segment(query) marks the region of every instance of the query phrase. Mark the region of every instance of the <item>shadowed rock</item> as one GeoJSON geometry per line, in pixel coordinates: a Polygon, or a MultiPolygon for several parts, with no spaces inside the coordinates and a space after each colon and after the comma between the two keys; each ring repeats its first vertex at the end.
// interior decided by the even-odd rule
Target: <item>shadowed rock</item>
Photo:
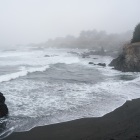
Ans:
{"type": "Polygon", "coordinates": [[[96,64],[92,62],[89,62],[89,64],[94,65],[102,66],[105,67],[107,65],[104,63],[100,63],[96,64]]]}
{"type": "Polygon", "coordinates": [[[0,118],[4,117],[8,115],[8,109],[6,104],[5,103],[5,98],[1,92],[0,93],[0,118]]]}
{"type": "Polygon", "coordinates": [[[98,63],[97,65],[105,67],[107,65],[104,63],[98,63]]]}
{"type": "Polygon", "coordinates": [[[5,103],[5,98],[1,92],[0,93],[0,104],[5,103]]]}
{"type": "Polygon", "coordinates": [[[89,64],[95,64],[93,62],[89,62],[89,64]]]}

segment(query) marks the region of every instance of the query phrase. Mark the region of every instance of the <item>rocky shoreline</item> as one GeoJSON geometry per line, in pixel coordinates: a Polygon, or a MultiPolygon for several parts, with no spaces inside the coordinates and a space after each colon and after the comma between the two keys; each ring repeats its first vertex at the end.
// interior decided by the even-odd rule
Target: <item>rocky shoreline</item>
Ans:
{"type": "Polygon", "coordinates": [[[115,59],[113,59],[111,63],[110,62],[109,66],[113,66],[115,68],[113,69],[119,70],[123,72],[140,72],[140,42],[136,42],[138,43],[132,43],[128,45],[127,45],[123,48],[123,52],[115,59]]]}

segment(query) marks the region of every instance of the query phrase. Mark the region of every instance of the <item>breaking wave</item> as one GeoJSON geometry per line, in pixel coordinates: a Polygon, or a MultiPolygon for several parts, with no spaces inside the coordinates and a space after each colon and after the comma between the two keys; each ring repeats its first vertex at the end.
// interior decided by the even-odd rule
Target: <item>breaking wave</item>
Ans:
{"type": "Polygon", "coordinates": [[[46,69],[50,67],[48,66],[42,66],[44,67],[36,68],[31,68],[27,70],[20,71],[15,73],[8,74],[0,76],[0,83],[3,82],[9,81],[20,77],[25,76],[30,73],[37,72],[42,72],[46,70],[46,69]]]}

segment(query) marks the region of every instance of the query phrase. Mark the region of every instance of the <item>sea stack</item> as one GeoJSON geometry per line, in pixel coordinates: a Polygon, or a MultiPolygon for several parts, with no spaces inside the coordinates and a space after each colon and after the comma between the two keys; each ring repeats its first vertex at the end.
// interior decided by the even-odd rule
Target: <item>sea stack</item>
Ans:
{"type": "Polygon", "coordinates": [[[5,98],[1,92],[0,93],[0,118],[4,117],[8,115],[8,109],[6,104],[5,103],[5,98]]]}
{"type": "Polygon", "coordinates": [[[112,61],[109,65],[114,67],[114,69],[119,70],[125,72],[140,72],[140,24],[138,24],[135,28],[135,30],[133,34],[133,37],[130,44],[126,45],[123,49],[123,51],[120,55],[120,56],[113,60],[112,61]]]}

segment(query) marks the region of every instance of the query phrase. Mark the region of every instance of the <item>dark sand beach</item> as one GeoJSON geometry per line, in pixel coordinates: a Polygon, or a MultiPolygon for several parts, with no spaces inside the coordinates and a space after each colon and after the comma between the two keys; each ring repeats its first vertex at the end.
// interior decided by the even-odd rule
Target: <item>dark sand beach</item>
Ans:
{"type": "Polygon", "coordinates": [[[86,118],[67,122],[56,124],[34,128],[31,130],[27,132],[17,132],[12,134],[8,137],[3,140],[139,140],[140,138],[140,99],[135,99],[131,101],[127,101],[124,105],[110,113],[102,117],[96,118],[86,118]]]}

